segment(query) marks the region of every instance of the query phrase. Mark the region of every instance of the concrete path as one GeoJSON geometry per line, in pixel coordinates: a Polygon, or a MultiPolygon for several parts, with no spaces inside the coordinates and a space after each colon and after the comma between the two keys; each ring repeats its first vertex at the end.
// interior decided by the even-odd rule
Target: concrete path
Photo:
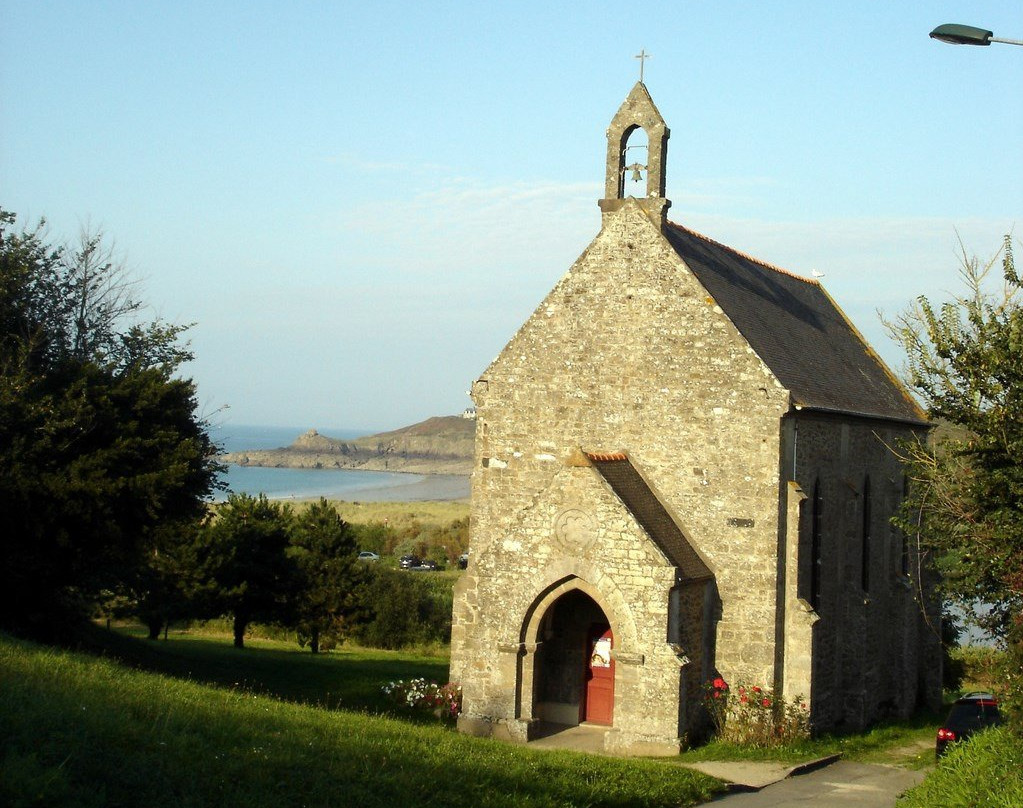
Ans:
{"type": "MultiPolygon", "coordinates": [[[[725,803],[726,808],[783,808],[787,806],[811,806],[817,808],[894,808],[898,795],[922,781],[926,772],[885,765],[856,763],[842,760],[836,755],[794,766],[773,762],[741,761],[703,762],[680,764],[730,783],[730,792],[713,800],[711,804],[725,803]]],[[[607,727],[584,725],[570,727],[551,725],[546,728],[547,734],[529,743],[530,748],[567,749],[594,754],[603,754],[603,740],[607,727]]]]}
{"type": "Polygon", "coordinates": [[[797,765],[767,761],[711,761],[679,764],[684,767],[692,769],[724,781],[729,784],[731,792],[741,792],[756,791],[791,777],[805,774],[830,765],[839,760],[840,755],[833,755],[797,765]]]}
{"type": "MultiPolygon", "coordinates": [[[[728,793],[713,800],[712,804],[723,803],[726,808],[781,808],[789,806],[810,806],[817,808],[893,808],[899,795],[924,779],[925,772],[875,764],[865,764],[839,760],[815,770],[787,777],[754,791],[728,793]]],[[[725,775],[723,779],[735,780],[725,775]]]]}

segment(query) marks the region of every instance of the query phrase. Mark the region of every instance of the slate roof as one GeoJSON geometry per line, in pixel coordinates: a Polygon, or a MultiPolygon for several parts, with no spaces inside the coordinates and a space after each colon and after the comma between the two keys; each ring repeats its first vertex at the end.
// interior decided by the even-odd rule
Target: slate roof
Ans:
{"type": "Polygon", "coordinates": [[[713,574],[693,548],[677,524],[624,453],[587,453],[587,456],[618,497],[672,564],[678,568],[684,581],[698,581],[712,578],[713,574]]]}
{"type": "Polygon", "coordinates": [[[665,229],[667,240],[762,360],[791,393],[793,404],[803,407],[923,424],[923,414],[817,281],[796,276],[734,250],[679,225],[670,222],[665,229]]]}

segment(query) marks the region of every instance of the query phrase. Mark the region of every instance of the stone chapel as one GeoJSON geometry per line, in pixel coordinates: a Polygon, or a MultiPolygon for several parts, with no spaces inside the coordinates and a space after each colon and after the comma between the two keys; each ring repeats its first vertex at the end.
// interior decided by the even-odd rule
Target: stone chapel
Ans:
{"type": "Polygon", "coordinates": [[[889,524],[907,485],[893,447],[898,439],[926,429],[923,413],[816,280],[799,277],[667,220],[665,165],[669,132],[644,83],[638,82],[614,116],[607,133],[606,187],[600,232],[472,387],[477,417],[471,508],[471,562],[455,589],[450,677],[464,687],[461,731],[527,742],[549,724],[602,726],[607,752],[669,755],[705,730],[704,684],[719,676],[732,684],[758,685],[807,702],[814,728],[861,727],[888,715],[906,716],[920,704],[940,705],[941,667],[938,608],[923,594],[929,574],[906,537],[889,524]],[[630,164],[629,141],[641,128],[646,137],[646,165],[630,164]],[[645,176],[645,196],[626,196],[626,172],[645,176]]]}

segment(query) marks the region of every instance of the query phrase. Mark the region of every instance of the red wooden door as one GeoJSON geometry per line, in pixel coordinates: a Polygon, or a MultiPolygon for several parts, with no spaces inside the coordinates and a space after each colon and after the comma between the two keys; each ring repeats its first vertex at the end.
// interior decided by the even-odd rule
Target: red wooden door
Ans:
{"type": "Polygon", "coordinates": [[[592,723],[611,725],[614,705],[614,662],[611,652],[613,645],[613,636],[610,626],[597,624],[591,627],[588,638],[587,651],[586,682],[583,715],[583,720],[592,723]]]}

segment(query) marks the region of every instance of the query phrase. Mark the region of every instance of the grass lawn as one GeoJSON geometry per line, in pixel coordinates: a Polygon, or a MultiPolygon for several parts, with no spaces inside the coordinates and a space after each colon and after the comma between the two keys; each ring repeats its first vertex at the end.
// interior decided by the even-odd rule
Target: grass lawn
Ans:
{"type": "Polygon", "coordinates": [[[418,672],[446,672],[445,661],[371,652],[337,653],[320,657],[271,642],[238,652],[225,640],[182,638],[154,644],[121,635],[110,650],[137,665],[173,670],[175,677],[133,669],[113,659],[52,649],[0,636],[0,804],[15,806],[246,806],[480,806],[687,806],[709,798],[721,785],[713,779],[658,761],[615,759],[564,752],[549,752],[465,737],[440,724],[424,724],[348,709],[324,709],[321,705],[376,709],[372,690],[396,675],[406,678],[418,672]]]}
{"type": "Polygon", "coordinates": [[[381,685],[396,679],[420,677],[443,683],[448,681],[448,655],[415,655],[410,653],[344,646],[339,650],[315,655],[299,648],[295,641],[279,641],[247,637],[245,650],[234,649],[228,635],[170,631],[168,640],[145,641],[142,628],[110,632],[96,629],[88,638],[92,650],[114,658],[128,666],[251,693],[324,708],[393,713],[393,706],[381,693],[381,685]]]}

